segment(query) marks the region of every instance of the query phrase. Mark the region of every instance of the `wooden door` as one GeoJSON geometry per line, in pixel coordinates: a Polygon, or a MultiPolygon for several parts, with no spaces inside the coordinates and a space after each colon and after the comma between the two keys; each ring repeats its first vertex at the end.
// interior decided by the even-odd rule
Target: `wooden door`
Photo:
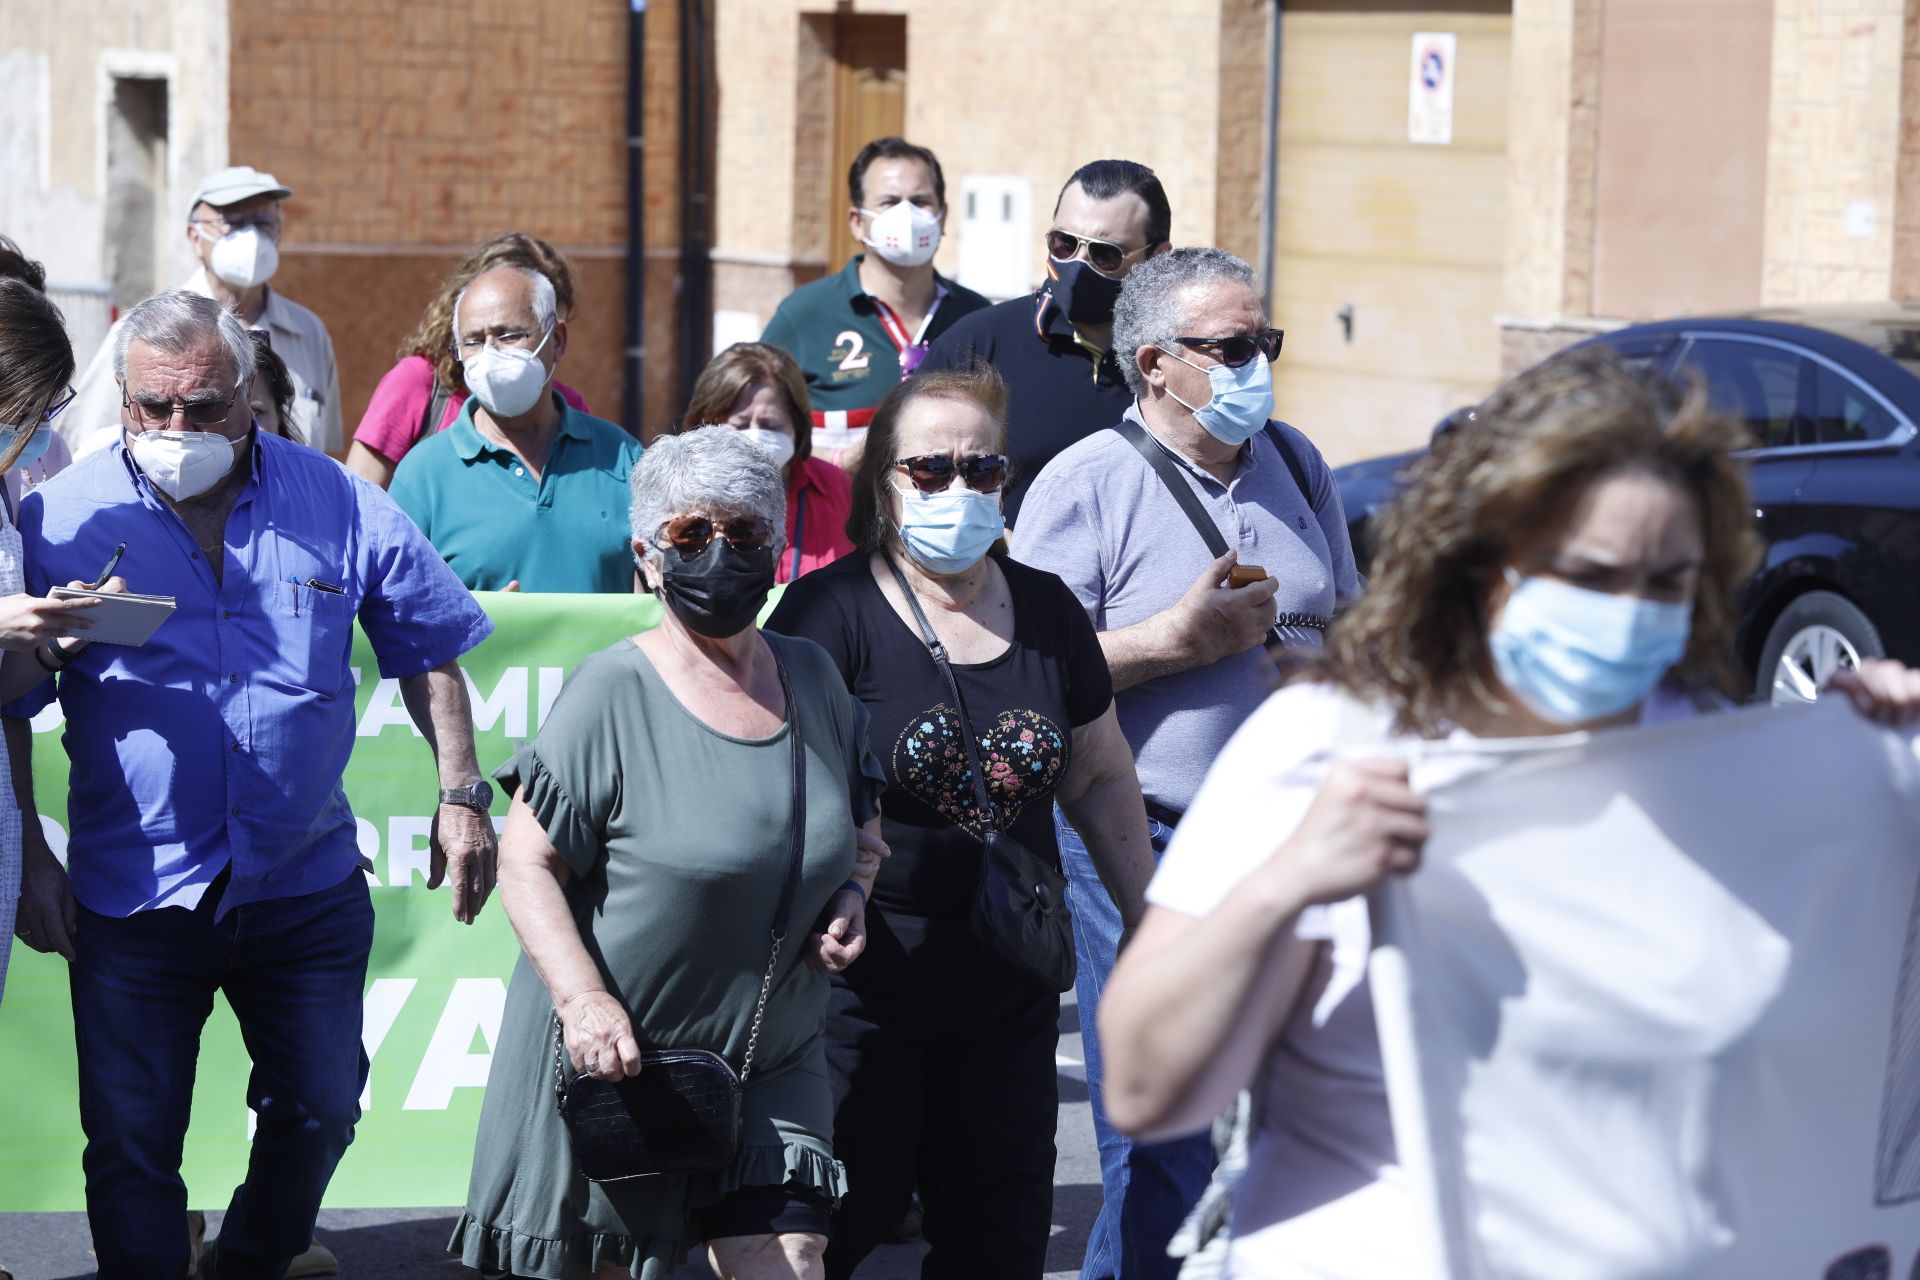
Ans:
{"type": "Polygon", "coordinates": [[[860,248],[847,229],[848,196],[844,176],[863,145],[877,137],[900,134],[904,129],[906,81],[906,20],[905,16],[840,13],[835,16],[832,153],[829,171],[831,177],[828,222],[830,233],[829,270],[837,270],[860,248]]]}
{"type": "Polygon", "coordinates": [[[1335,464],[1424,444],[1436,420],[1453,408],[1481,399],[1497,382],[1507,196],[1506,154],[1511,20],[1509,0],[1448,0],[1444,3],[1290,0],[1285,9],[1275,234],[1274,322],[1287,332],[1275,370],[1277,414],[1309,434],[1335,464]],[[1452,138],[1444,145],[1409,141],[1409,66],[1415,33],[1451,32],[1457,39],[1452,138]]]}

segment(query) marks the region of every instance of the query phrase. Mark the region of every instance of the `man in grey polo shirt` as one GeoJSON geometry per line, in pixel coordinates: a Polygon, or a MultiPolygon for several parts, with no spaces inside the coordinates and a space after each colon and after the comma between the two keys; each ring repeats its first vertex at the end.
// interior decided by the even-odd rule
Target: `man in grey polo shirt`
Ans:
{"type": "MultiPolygon", "coordinates": [[[[1293,427],[1272,421],[1271,364],[1281,339],[1267,324],[1252,271],[1244,261],[1216,248],[1181,248],[1142,262],[1130,273],[1115,309],[1113,349],[1134,400],[1120,424],[1069,447],[1045,467],[1028,491],[1013,541],[1016,558],[1061,576],[1090,613],[1112,672],[1119,722],[1135,754],[1158,854],[1227,738],[1275,687],[1267,641],[1317,647],[1326,624],[1361,588],[1338,492],[1319,450],[1293,427]],[[1205,537],[1173,488],[1181,485],[1213,532],[1205,537]],[[1261,580],[1235,587],[1234,569],[1265,571],[1261,580]]],[[[1057,815],[1079,956],[1078,1001],[1106,1200],[1089,1245],[1083,1279],[1173,1277],[1178,1265],[1164,1255],[1167,1241],[1206,1185],[1213,1154],[1206,1135],[1161,1144],[1135,1144],[1113,1131],[1104,1114],[1095,1010],[1120,942],[1120,919],[1074,831],[1057,815]]]]}

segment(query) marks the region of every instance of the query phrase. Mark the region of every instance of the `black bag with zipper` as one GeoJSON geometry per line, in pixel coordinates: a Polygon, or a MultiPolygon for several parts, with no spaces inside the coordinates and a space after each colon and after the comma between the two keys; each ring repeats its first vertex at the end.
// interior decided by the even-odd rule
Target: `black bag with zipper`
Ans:
{"type": "Polygon", "coordinates": [[[1064,876],[1000,830],[1000,821],[987,790],[978,742],[949,658],[899,566],[888,555],[888,565],[915,618],[926,645],[947,686],[966,748],[976,807],[984,823],[982,872],[968,926],[974,938],[1010,967],[1052,991],[1063,992],[1074,987],[1076,960],[1064,876]]]}

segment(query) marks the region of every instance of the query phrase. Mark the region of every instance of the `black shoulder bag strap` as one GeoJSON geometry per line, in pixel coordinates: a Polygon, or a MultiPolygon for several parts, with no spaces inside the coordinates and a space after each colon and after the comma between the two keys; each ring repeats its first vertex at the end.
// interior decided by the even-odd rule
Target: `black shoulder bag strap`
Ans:
{"type": "Polygon", "coordinates": [[[903,572],[889,553],[886,562],[901,593],[907,602],[929,651],[942,675],[955,706],[968,756],[976,804],[990,829],[999,830],[999,820],[984,784],[984,771],[976,739],[961,691],[943,643],[939,639],[903,572]]]}
{"type": "Polygon", "coordinates": [[[421,422],[417,440],[422,440],[438,432],[448,404],[451,398],[451,393],[440,381],[436,370],[431,394],[421,422]]]}
{"type": "Polygon", "coordinates": [[[806,781],[806,761],[799,708],[785,662],[771,640],[767,639],[769,650],[774,659],[787,709],[787,727],[790,740],[793,781],[790,821],[790,853],[784,882],[770,932],[770,955],[757,1001],[740,1078],[743,1086],[749,1077],[765,1011],[780,954],[787,935],[794,898],[803,867],[806,827],[805,785],[806,781]]]}
{"type": "MultiPolygon", "coordinates": [[[[1136,422],[1124,418],[1112,428],[1134,446],[1179,505],[1203,540],[1215,559],[1226,554],[1230,548],[1190,483],[1160,444],[1136,422]]],[[[1283,627],[1303,627],[1324,630],[1330,620],[1320,615],[1288,612],[1279,614],[1267,640],[1273,644],[1284,643],[1283,627]]],[[[1312,497],[1303,468],[1280,432],[1270,424],[1267,429],[1311,511],[1312,497]]]]}

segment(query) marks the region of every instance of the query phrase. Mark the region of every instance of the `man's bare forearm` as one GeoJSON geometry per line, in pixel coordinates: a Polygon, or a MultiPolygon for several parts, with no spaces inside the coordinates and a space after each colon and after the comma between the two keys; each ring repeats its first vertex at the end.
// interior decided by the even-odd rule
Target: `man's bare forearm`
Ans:
{"type": "Polygon", "coordinates": [[[469,695],[458,663],[448,663],[431,671],[399,681],[403,699],[412,720],[432,748],[442,787],[460,787],[481,776],[475,747],[469,695]]]}
{"type": "Polygon", "coordinates": [[[1154,679],[1183,672],[1204,664],[1206,658],[1186,641],[1174,624],[1172,613],[1167,611],[1121,629],[1100,632],[1098,637],[1109,667],[1114,690],[1119,692],[1154,679]]]}

